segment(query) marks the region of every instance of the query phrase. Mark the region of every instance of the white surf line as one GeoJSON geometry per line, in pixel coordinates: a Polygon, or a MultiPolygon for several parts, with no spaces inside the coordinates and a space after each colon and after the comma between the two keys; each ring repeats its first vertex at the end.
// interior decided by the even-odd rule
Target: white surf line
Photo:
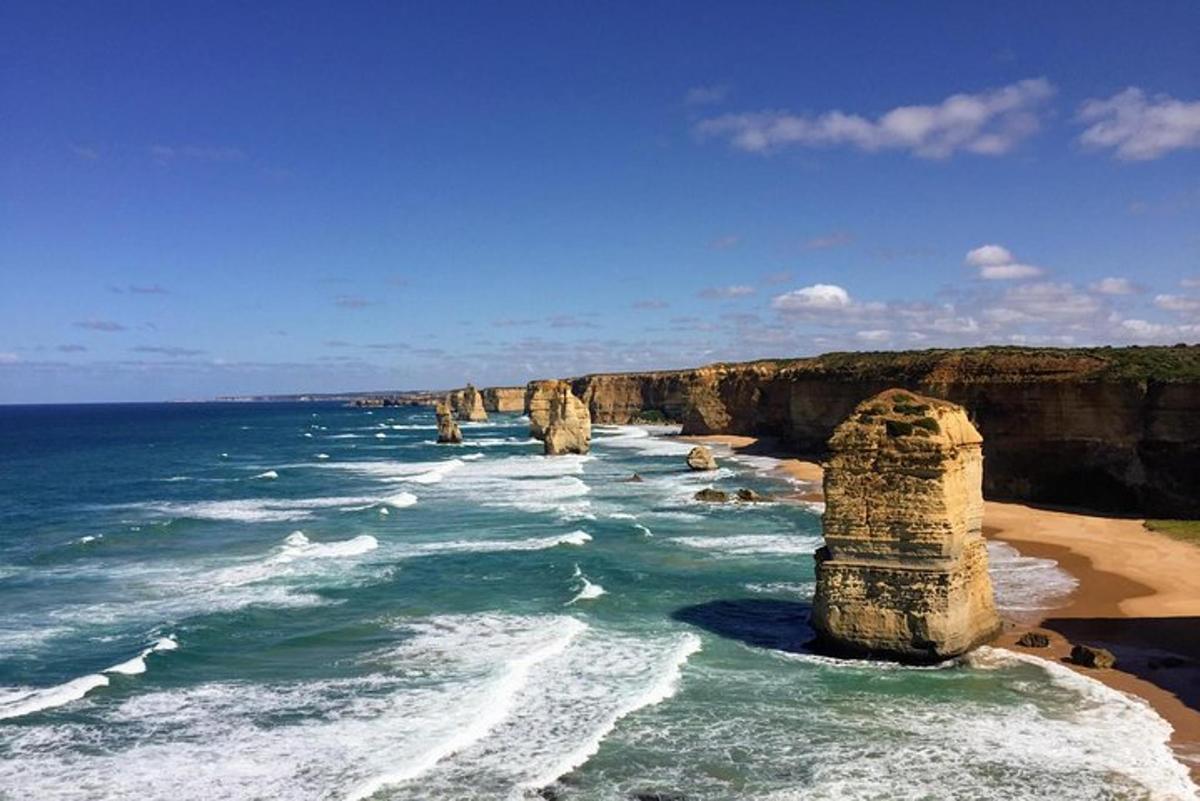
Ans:
{"type": "Polygon", "coordinates": [[[1075,713],[1081,725],[1087,725],[1103,714],[1121,719],[1119,727],[1127,736],[1126,742],[1114,744],[1123,750],[1122,763],[1128,769],[1115,771],[1152,791],[1149,797],[1157,799],[1197,799],[1197,786],[1192,780],[1189,768],[1179,760],[1170,743],[1173,728],[1145,699],[1110,687],[1096,679],[1077,672],[1066,666],[1032,654],[993,647],[983,646],[966,657],[980,667],[985,667],[989,661],[1001,664],[1009,660],[1034,665],[1047,673],[1052,682],[1081,696],[1083,702],[1075,713]],[[1152,752],[1129,749],[1148,742],[1161,746],[1152,752]]]}
{"type": "Polygon", "coordinates": [[[414,763],[394,772],[382,774],[363,782],[346,796],[346,801],[365,801],[386,787],[410,781],[431,769],[444,759],[480,740],[509,715],[521,688],[527,683],[530,672],[538,665],[561,654],[588,626],[580,621],[570,618],[563,636],[545,646],[510,662],[496,687],[497,702],[493,704],[470,725],[463,729],[456,735],[437,745],[414,763]]]}
{"type": "Polygon", "coordinates": [[[541,774],[518,785],[519,789],[526,792],[538,790],[552,783],[560,777],[583,764],[598,752],[600,745],[621,719],[643,708],[655,705],[672,697],[677,690],[683,668],[692,655],[701,650],[701,640],[697,635],[686,632],[672,655],[668,669],[642,693],[616,709],[601,723],[588,739],[541,774]]]}
{"type": "Polygon", "coordinates": [[[52,687],[36,689],[21,693],[13,693],[6,698],[0,696],[0,720],[20,717],[44,710],[58,707],[80,699],[96,688],[107,686],[111,682],[106,674],[138,675],[146,671],[145,657],[154,652],[174,650],[179,647],[173,636],[160,638],[154,645],[142,650],[136,657],[103,670],[98,673],[82,676],[52,687]]]}

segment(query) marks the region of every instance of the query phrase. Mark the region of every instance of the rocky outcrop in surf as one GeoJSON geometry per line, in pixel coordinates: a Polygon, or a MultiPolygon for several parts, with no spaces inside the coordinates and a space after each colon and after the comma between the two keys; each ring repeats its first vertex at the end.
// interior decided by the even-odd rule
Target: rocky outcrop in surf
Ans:
{"type": "Polygon", "coordinates": [[[488,413],[511,413],[522,414],[525,409],[525,387],[489,387],[481,390],[484,408],[488,413]]]}
{"type": "Polygon", "coordinates": [[[587,406],[573,394],[567,381],[531,381],[527,387],[525,404],[530,418],[530,436],[544,441],[544,452],[549,456],[569,453],[584,454],[590,450],[591,420],[587,406]]]}
{"type": "Polygon", "coordinates": [[[820,642],[830,649],[858,655],[878,655],[917,661],[937,661],[963,653],[994,637],[1000,630],[982,535],[982,438],[960,406],[900,390],[888,390],[860,404],[831,436],[824,480],[826,509],[823,521],[825,544],[816,554],[817,582],[812,618],[820,642]]]}
{"type": "Polygon", "coordinates": [[[437,423],[437,442],[444,444],[457,444],[462,442],[462,431],[455,421],[452,411],[448,402],[439,402],[435,407],[435,412],[437,423]]]}
{"type": "Polygon", "coordinates": [[[450,398],[450,405],[456,419],[470,422],[482,422],[488,419],[482,396],[478,390],[469,383],[465,388],[451,393],[450,398]]]}
{"type": "Polygon", "coordinates": [[[688,370],[589,375],[571,380],[574,393],[587,404],[595,424],[624,424],[652,417],[683,424],[683,433],[698,435],[722,433],[772,437],[798,453],[821,454],[833,430],[863,400],[889,387],[899,387],[963,405],[985,438],[984,492],[988,498],[1071,505],[1161,517],[1200,517],[1200,385],[1200,346],[1063,349],[1001,347],[885,353],[843,353],[800,359],[714,365],[688,370]]]}
{"type": "Polygon", "coordinates": [[[710,449],[704,446],[695,446],[688,454],[686,458],[686,464],[691,470],[700,471],[708,471],[715,470],[719,467],[710,449]]]}

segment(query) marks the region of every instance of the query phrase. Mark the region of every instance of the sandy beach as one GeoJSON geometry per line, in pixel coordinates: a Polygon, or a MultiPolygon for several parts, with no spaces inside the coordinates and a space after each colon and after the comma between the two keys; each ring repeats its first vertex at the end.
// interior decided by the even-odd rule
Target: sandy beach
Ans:
{"type": "MultiPolygon", "coordinates": [[[[1145,529],[1141,519],[1101,517],[1080,512],[1037,508],[1021,503],[985,502],[984,536],[1007,542],[1024,555],[1052,559],[1079,582],[1076,590],[1034,626],[1008,621],[997,645],[1062,662],[1106,685],[1146,700],[1175,729],[1172,743],[1181,760],[1188,764],[1195,779],[1200,780],[1200,548],[1145,529]],[[1074,642],[1109,648],[1118,658],[1117,670],[1091,670],[1065,661],[1074,642]],[[1049,635],[1050,648],[1024,648],[1015,644],[1022,634],[1033,629],[1049,635]]],[[[821,465],[783,453],[772,442],[747,436],[714,435],[685,438],[692,441],[723,445],[739,453],[782,457],[779,471],[802,483],[794,498],[808,501],[820,499],[821,465]]]]}

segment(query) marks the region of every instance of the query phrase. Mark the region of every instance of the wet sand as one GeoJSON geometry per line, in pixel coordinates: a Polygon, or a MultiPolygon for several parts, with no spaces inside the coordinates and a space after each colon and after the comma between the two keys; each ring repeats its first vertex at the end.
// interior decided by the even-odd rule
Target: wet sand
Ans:
{"type": "MultiPolygon", "coordinates": [[[[1200,548],[1145,529],[1141,519],[1099,517],[1081,512],[1036,508],[1020,503],[985,502],[984,535],[1006,542],[1025,555],[1054,560],[1080,583],[1059,608],[1046,610],[1046,616],[1035,626],[1008,621],[997,645],[1059,661],[1114,688],[1147,700],[1174,728],[1172,744],[1182,761],[1189,765],[1195,780],[1200,781],[1200,548]],[[1117,656],[1117,669],[1093,670],[1065,662],[1073,643],[1102,646],[1117,656]],[[1050,648],[1025,648],[1015,644],[1022,634],[1033,629],[1048,635],[1050,648]]],[[[780,451],[771,441],[742,436],[716,435],[686,439],[728,446],[736,452],[782,458],[779,471],[800,482],[794,497],[804,501],[820,500],[821,465],[780,451]]]]}

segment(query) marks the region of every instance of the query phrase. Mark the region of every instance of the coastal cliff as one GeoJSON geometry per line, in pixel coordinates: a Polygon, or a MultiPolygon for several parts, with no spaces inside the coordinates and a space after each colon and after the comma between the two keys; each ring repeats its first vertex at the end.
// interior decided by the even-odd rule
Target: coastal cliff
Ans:
{"type": "Polygon", "coordinates": [[[823,521],[825,544],[815,555],[817,583],[811,620],[821,642],[833,650],[922,661],[937,661],[963,653],[995,636],[1001,628],[987,566],[987,550],[981,532],[983,514],[981,437],[960,406],[932,398],[914,396],[903,390],[888,390],[860,404],[834,431],[824,478],[826,505],[823,521]]]}
{"type": "Polygon", "coordinates": [[[523,413],[525,409],[525,387],[489,387],[480,390],[484,408],[488,413],[523,413]]]}
{"type": "Polygon", "coordinates": [[[989,498],[1086,507],[1099,510],[1169,517],[1200,517],[1200,346],[1066,349],[986,348],[910,352],[829,354],[806,359],[713,365],[689,370],[589,375],[569,380],[574,394],[587,404],[594,424],[623,424],[650,417],[682,423],[685,435],[726,433],[773,437],[796,451],[820,455],[837,424],[865,399],[889,387],[900,387],[962,405],[985,438],[984,494],[989,498]]]}

